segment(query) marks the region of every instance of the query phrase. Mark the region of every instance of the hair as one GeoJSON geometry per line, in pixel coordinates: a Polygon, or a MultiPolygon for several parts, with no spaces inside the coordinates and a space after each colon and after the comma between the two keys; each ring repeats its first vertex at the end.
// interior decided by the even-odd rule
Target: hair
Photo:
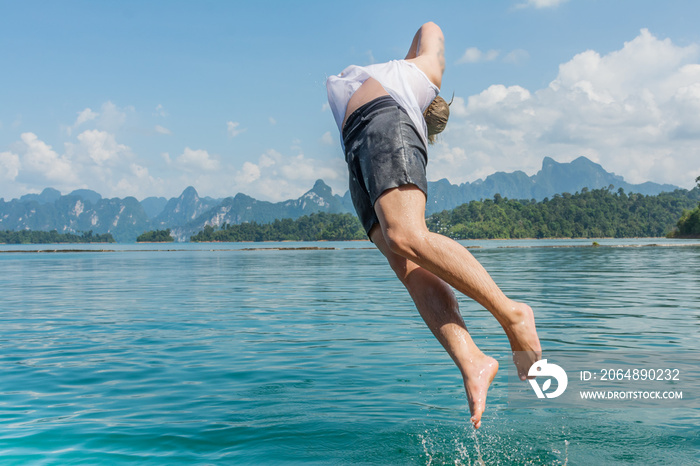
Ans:
{"type": "Polygon", "coordinates": [[[423,114],[427,125],[428,133],[428,141],[430,145],[435,143],[437,134],[441,133],[445,128],[450,115],[449,107],[452,101],[448,104],[442,97],[437,96],[428,107],[423,114]]]}

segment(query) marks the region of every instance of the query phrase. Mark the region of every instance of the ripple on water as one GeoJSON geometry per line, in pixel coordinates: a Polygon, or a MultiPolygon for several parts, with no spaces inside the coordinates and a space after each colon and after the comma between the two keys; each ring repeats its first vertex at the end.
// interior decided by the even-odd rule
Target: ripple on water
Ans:
{"type": "MultiPolygon", "coordinates": [[[[0,419],[5,427],[0,433],[3,462],[61,464],[70,462],[167,464],[214,463],[255,464],[275,462],[413,464],[594,464],[693,463],[699,448],[696,413],[685,411],[606,410],[514,409],[507,405],[505,377],[499,372],[490,392],[482,429],[475,434],[469,426],[466,402],[459,373],[419,318],[405,292],[376,250],[338,250],[326,251],[132,251],[52,255],[0,254],[0,285],[3,291],[0,333],[0,419]]],[[[472,251],[510,296],[530,303],[535,310],[543,346],[550,351],[640,350],[644,349],[697,351],[700,321],[700,255],[697,248],[486,249],[472,251]]],[[[461,310],[477,344],[500,360],[502,369],[510,365],[507,339],[493,317],[471,301],[459,296],[461,310]]]]}

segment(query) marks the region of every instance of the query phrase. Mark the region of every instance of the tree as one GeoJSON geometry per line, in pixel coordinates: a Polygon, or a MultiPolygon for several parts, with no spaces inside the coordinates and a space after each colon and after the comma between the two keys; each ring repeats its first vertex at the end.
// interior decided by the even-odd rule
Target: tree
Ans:
{"type": "Polygon", "coordinates": [[[149,231],[142,234],[137,237],[136,242],[173,242],[174,238],[170,235],[171,231],[169,228],[165,230],[159,230],[149,231]]]}
{"type": "Polygon", "coordinates": [[[647,196],[636,193],[628,194],[621,190],[614,191],[608,187],[594,190],[582,189],[579,194],[562,193],[538,203],[528,200],[511,200],[497,196],[481,201],[474,201],[457,207],[452,211],[445,211],[427,218],[428,227],[432,230],[459,239],[573,237],[621,237],[662,236],[672,229],[685,209],[692,208],[700,197],[700,190],[696,189],[692,191],[680,190],[655,196],[647,196]]]}
{"type": "Polygon", "coordinates": [[[682,238],[696,238],[700,237],[700,205],[694,209],[684,212],[677,224],[677,231],[672,236],[682,238]]]}
{"type": "Polygon", "coordinates": [[[6,230],[0,232],[0,244],[45,244],[68,243],[108,243],[116,242],[110,233],[94,235],[92,231],[85,232],[80,235],[73,233],[59,233],[55,230],[49,231],[34,231],[28,230],[14,231],[6,230]]]}
{"type": "Polygon", "coordinates": [[[366,239],[365,231],[358,219],[350,214],[330,214],[321,212],[301,217],[295,220],[289,219],[278,219],[271,223],[261,224],[254,222],[235,225],[229,225],[217,231],[213,226],[207,226],[201,231],[190,238],[192,242],[206,242],[213,241],[228,242],[251,241],[308,241],[331,240],[336,241],[366,239]]]}

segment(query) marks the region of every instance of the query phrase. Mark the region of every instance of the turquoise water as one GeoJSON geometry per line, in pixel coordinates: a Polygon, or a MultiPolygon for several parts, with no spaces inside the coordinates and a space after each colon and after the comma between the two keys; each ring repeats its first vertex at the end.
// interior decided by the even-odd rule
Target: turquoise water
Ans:
{"type": "MultiPolygon", "coordinates": [[[[0,253],[0,464],[521,464],[695,464],[700,460],[699,413],[695,407],[669,410],[610,407],[599,410],[547,408],[515,409],[508,406],[505,374],[510,368],[507,339],[494,319],[476,304],[460,296],[461,311],[478,346],[499,360],[502,368],[490,391],[482,429],[472,430],[460,374],[420,319],[407,295],[378,252],[361,243],[313,243],[333,250],[240,250],[257,247],[294,247],[300,244],[172,245],[89,245],[93,249],[109,248],[115,252],[0,253]]],[[[604,350],[700,352],[700,247],[570,248],[511,248],[503,246],[582,245],[592,240],[548,242],[473,242],[483,247],[472,251],[509,296],[528,302],[535,310],[544,351],[574,350],[592,354],[604,350]]],[[[0,250],[54,249],[58,246],[6,246],[0,250]]],[[[660,243],[665,240],[627,240],[626,244],[660,243]]]]}

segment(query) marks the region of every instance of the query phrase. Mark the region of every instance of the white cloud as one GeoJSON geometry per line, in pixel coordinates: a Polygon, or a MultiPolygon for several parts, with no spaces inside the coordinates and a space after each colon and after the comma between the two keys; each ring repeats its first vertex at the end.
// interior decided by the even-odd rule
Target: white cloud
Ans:
{"type": "Polygon", "coordinates": [[[151,176],[148,169],[136,163],[131,163],[128,168],[128,171],[123,172],[112,187],[112,191],[123,197],[128,196],[135,196],[138,198],[142,198],[146,196],[144,187],[148,190],[152,196],[153,191],[162,192],[165,186],[165,182],[162,179],[151,176]]]}
{"type": "MultiPolygon", "coordinates": [[[[102,124],[113,127],[128,124],[130,108],[122,109],[108,102],[97,112],[84,110],[78,113],[77,127],[82,125],[81,132],[64,143],[64,152],[57,151],[33,133],[26,133],[5,152],[0,153],[0,183],[5,182],[3,195],[20,195],[30,192],[39,192],[49,185],[66,193],[79,188],[95,189],[106,197],[134,196],[141,198],[152,195],[176,195],[182,186],[193,185],[206,195],[229,196],[240,191],[260,199],[278,201],[298,197],[309,189],[317,177],[337,181],[343,171],[334,165],[329,168],[326,162],[305,157],[301,152],[302,141],[294,140],[293,156],[284,155],[272,149],[259,156],[257,160],[242,161],[236,166],[232,166],[206,150],[186,147],[177,155],[166,152],[154,155],[156,160],[139,157],[126,145],[119,142],[118,135],[101,128],[102,124]]],[[[233,130],[240,131],[240,126],[235,126],[233,130]]]]}
{"type": "Polygon", "coordinates": [[[465,103],[464,98],[460,97],[455,97],[450,106],[450,115],[454,117],[454,116],[458,117],[462,117],[467,116],[465,103]]]}
{"type": "Polygon", "coordinates": [[[153,115],[155,116],[166,117],[168,116],[168,113],[166,112],[161,104],[158,104],[156,107],[153,115]]]}
{"type": "Polygon", "coordinates": [[[89,107],[80,112],[73,127],[74,129],[86,122],[93,120],[99,116],[99,113],[93,112],[89,107]]]}
{"type": "Polygon", "coordinates": [[[524,3],[516,5],[519,8],[533,7],[537,9],[550,8],[556,7],[563,3],[564,3],[568,0],[528,0],[524,3]]]}
{"type": "Polygon", "coordinates": [[[133,162],[130,166],[131,173],[135,175],[138,178],[146,178],[149,176],[149,172],[147,168],[133,162]]]}
{"type": "MultiPolygon", "coordinates": [[[[501,57],[501,53],[496,50],[489,50],[484,52],[475,47],[469,47],[464,53],[460,59],[455,63],[460,64],[471,64],[495,61],[501,57]]],[[[515,49],[502,56],[500,61],[511,64],[519,64],[529,60],[529,54],[526,50],[520,49],[515,49]]]]}
{"type": "Polygon", "coordinates": [[[530,56],[526,50],[520,49],[516,49],[506,54],[503,58],[503,62],[513,64],[519,64],[524,62],[528,60],[530,56]]]}
{"type": "Polygon", "coordinates": [[[277,123],[276,119],[272,117],[269,117],[268,119],[271,125],[276,125],[277,123]]]}
{"type": "Polygon", "coordinates": [[[170,130],[160,125],[155,125],[154,129],[157,133],[165,135],[170,135],[172,134],[170,130]]]}
{"type": "Polygon", "coordinates": [[[267,168],[275,165],[276,161],[275,159],[281,159],[281,154],[271,149],[267,153],[260,155],[259,165],[260,167],[267,168]]]}
{"type": "Polygon", "coordinates": [[[237,183],[242,184],[248,184],[253,182],[259,179],[261,175],[261,171],[259,166],[250,162],[245,162],[242,167],[240,171],[236,173],[235,179],[237,183]]]}
{"type": "Polygon", "coordinates": [[[130,106],[124,108],[120,108],[110,101],[106,101],[101,107],[101,110],[97,119],[97,127],[103,130],[111,132],[115,132],[123,126],[127,118],[127,112],[133,112],[134,108],[130,106]]]}
{"type": "Polygon", "coordinates": [[[18,174],[21,167],[21,163],[18,155],[10,152],[0,152],[0,179],[8,181],[14,181],[18,174]]]}
{"type": "Polygon", "coordinates": [[[334,145],[335,141],[330,131],[328,131],[323,134],[321,138],[321,142],[327,145],[334,145]]]}
{"type": "Polygon", "coordinates": [[[99,114],[93,111],[89,108],[87,108],[80,112],[79,112],[78,116],[74,125],[75,128],[85,122],[93,120],[99,116],[99,114]]]}
{"type": "Polygon", "coordinates": [[[127,118],[127,113],[136,111],[130,106],[124,108],[120,108],[110,101],[108,101],[102,104],[99,112],[94,111],[90,108],[86,108],[79,112],[75,122],[69,126],[62,126],[68,136],[71,136],[74,131],[88,123],[93,122],[87,127],[92,129],[96,128],[113,133],[122,128],[127,118]]]}
{"type": "Polygon", "coordinates": [[[30,175],[38,176],[43,180],[63,185],[77,182],[77,178],[70,162],[65,156],[61,156],[53,150],[51,146],[42,141],[33,133],[28,132],[21,134],[24,152],[21,156],[22,171],[28,171],[30,175]]]}
{"type": "Polygon", "coordinates": [[[339,186],[343,191],[347,189],[345,175],[346,166],[343,160],[334,160],[330,164],[306,157],[302,154],[287,156],[275,150],[271,149],[260,156],[257,163],[245,162],[240,169],[236,171],[234,178],[236,182],[235,190],[243,192],[258,199],[276,202],[298,197],[311,188],[314,181],[320,178],[330,184],[339,186]]]}
{"type": "Polygon", "coordinates": [[[98,130],[86,130],[76,137],[77,141],[64,143],[65,151],[62,155],[32,132],[22,133],[19,141],[13,144],[13,152],[0,153],[0,179],[5,178],[13,182],[6,189],[11,190],[13,195],[20,195],[34,191],[39,192],[49,185],[65,193],[80,188],[88,188],[96,190],[106,196],[138,196],[163,186],[162,180],[151,176],[146,166],[138,161],[128,146],[118,143],[113,134],[98,130]]]}
{"type": "MultiPolygon", "coordinates": [[[[10,151],[0,153],[0,179],[4,195],[20,195],[30,192],[39,192],[48,186],[67,192],[80,188],[94,189],[107,197],[132,195],[137,196],[152,195],[156,189],[161,194],[166,187],[163,179],[151,175],[152,166],[147,159],[139,159],[128,146],[118,142],[114,131],[105,128],[122,128],[133,111],[132,107],[121,108],[108,101],[103,104],[98,112],[88,107],[78,112],[76,120],[68,126],[63,126],[65,137],[80,127],[81,133],[63,142],[63,152],[53,147],[31,132],[24,132],[18,141],[10,145],[10,151]]],[[[182,165],[156,162],[155,166],[160,170],[166,170],[170,177],[180,169],[184,173],[191,169],[182,165]]],[[[193,160],[184,157],[185,165],[193,160]]],[[[204,163],[205,168],[212,165],[204,163]]]]}
{"type": "Polygon", "coordinates": [[[65,128],[67,134],[70,136],[72,132],[84,123],[94,120],[99,116],[99,113],[94,112],[89,108],[87,108],[82,111],[78,112],[78,116],[75,121],[73,125],[65,128]]]}
{"type": "Polygon", "coordinates": [[[466,50],[462,56],[457,62],[458,64],[469,63],[476,63],[488,61],[492,61],[498,58],[499,52],[495,50],[491,50],[484,52],[475,47],[471,47],[466,50]]]}
{"type": "Polygon", "coordinates": [[[176,160],[179,166],[188,170],[193,170],[214,171],[219,169],[220,165],[219,161],[215,159],[205,150],[193,150],[187,146],[182,153],[176,160]]]}
{"type": "Polygon", "coordinates": [[[94,189],[107,197],[114,196],[131,196],[144,197],[158,189],[162,189],[163,181],[150,175],[147,167],[132,151],[130,147],[117,142],[115,135],[106,131],[94,129],[84,131],[77,136],[78,143],[65,143],[66,156],[71,162],[78,179],[77,183],[72,189],[77,187],[94,189]]]}
{"type": "Polygon", "coordinates": [[[320,163],[313,159],[307,159],[303,154],[299,154],[290,158],[287,164],[281,168],[281,173],[289,180],[315,181],[316,179],[333,180],[337,179],[339,176],[338,172],[332,168],[320,163]]]}
{"type": "Polygon", "coordinates": [[[644,29],[638,36],[618,50],[602,56],[593,50],[580,53],[559,67],[559,73],[547,88],[532,92],[520,86],[494,85],[465,101],[457,97],[452,106],[452,119],[439,144],[432,149],[429,173],[431,179],[447,176],[454,182],[470,181],[488,174],[495,169],[508,171],[523,170],[531,174],[539,169],[543,156],[549,155],[562,162],[585,155],[634,183],[652,180],[690,187],[700,166],[700,66],[697,62],[700,50],[696,44],[681,48],[668,40],[659,40],[644,29]]]}
{"type": "Polygon", "coordinates": [[[130,152],[130,147],[117,143],[113,134],[98,130],[87,130],[76,136],[82,147],[93,162],[98,165],[116,161],[123,156],[128,156],[130,152]]]}
{"type": "Polygon", "coordinates": [[[235,137],[245,131],[247,130],[239,128],[241,123],[237,122],[228,121],[227,124],[227,131],[229,136],[231,137],[235,137]]]}

